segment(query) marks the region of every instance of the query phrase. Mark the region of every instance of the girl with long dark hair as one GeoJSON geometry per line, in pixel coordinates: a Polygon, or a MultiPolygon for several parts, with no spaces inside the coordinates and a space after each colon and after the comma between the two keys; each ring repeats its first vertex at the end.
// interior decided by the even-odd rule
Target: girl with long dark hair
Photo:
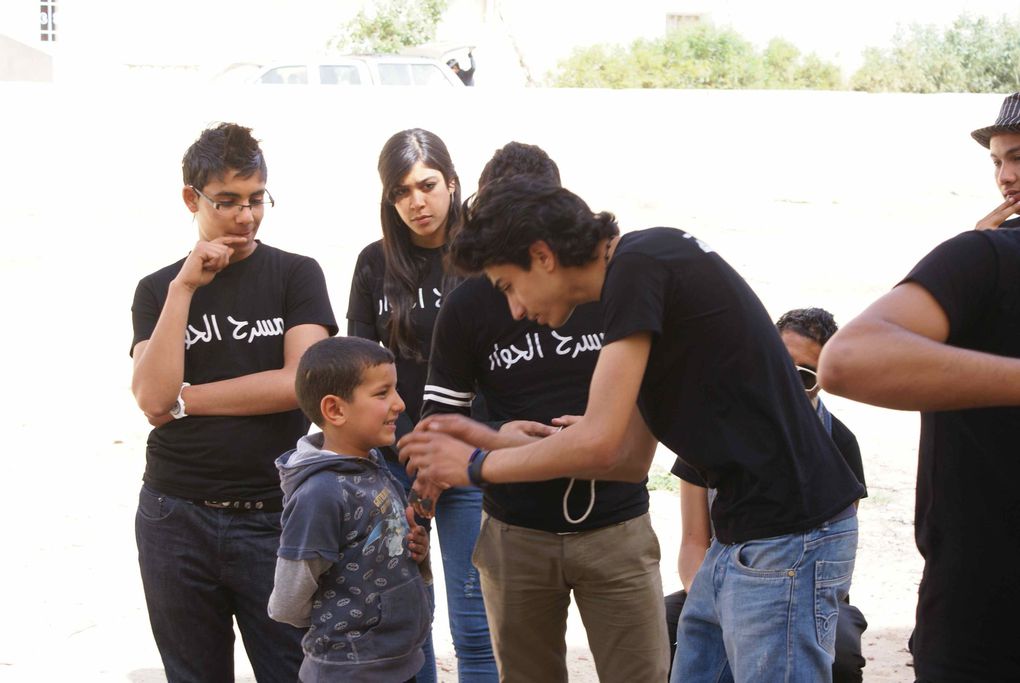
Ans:
{"type": "MultiPolygon", "coordinates": [[[[394,134],[384,145],[377,165],[382,185],[380,208],[383,238],[366,246],[359,256],[352,283],[348,315],[348,333],[382,342],[397,358],[398,391],[407,406],[398,423],[397,437],[412,430],[420,415],[433,327],[444,292],[449,291],[458,280],[444,269],[444,258],[451,228],[457,224],[461,207],[461,185],[447,148],[437,135],[422,129],[410,129],[394,134]]],[[[435,513],[442,556],[451,633],[458,660],[459,680],[472,683],[498,680],[477,572],[470,560],[480,523],[482,498],[480,489],[465,487],[446,490],[436,503],[435,513]]],[[[426,664],[416,679],[421,683],[436,680],[431,638],[426,645],[426,664]]],[[[387,462],[409,491],[411,482],[392,449],[388,449],[387,462]]]]}

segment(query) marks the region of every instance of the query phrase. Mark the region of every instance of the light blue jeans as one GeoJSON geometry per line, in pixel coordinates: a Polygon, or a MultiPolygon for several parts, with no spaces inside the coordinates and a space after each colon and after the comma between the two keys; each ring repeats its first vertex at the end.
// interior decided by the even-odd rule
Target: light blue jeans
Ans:
{"type": "Polygon", "coordinates": [[[814,683],[831,681],[838,610],[838,604],[849,591],[857,547],[857,515],[804,532],[734,544],[723,544],[713,541],[691,587],[680,620],[671,683],[711,682],[814,683]]]}
{"type": "MultiPolygon", "coordinates": [[[[430,552],[433,563],[441,555],[446,590],[447,606],[452,640],[457,658],[459,682],[464,683],[497,683],[498,673],[490,637],[478,572],[471,560],[481,521],[482,491],[474,487],[459,487],[445,490],[437,501],[434,520],[437,527],[440,553],[430,552]]],[[[431,633],[425,647],[426,663],[416,676],[418,683],[432,683],[436,680],[435,657],[431,633]]],[[[411,482],[402,466],[387,459],[391,471],[409,491],[411,482]]]]}

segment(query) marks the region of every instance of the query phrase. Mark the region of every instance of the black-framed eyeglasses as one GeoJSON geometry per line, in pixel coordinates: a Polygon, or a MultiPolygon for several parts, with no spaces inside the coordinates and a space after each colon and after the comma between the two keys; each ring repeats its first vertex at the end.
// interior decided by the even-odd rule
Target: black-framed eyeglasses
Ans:
{"type": "Polygon", "coordinates": [[[249,209],[254,213],[274,206],[275,202],[268,190],[263,190],[263,198],[251,198],[248,204],[244,204],[231,200],[215,200],[207,196],[197,188],[191,185],[187,186],[211,204],[214,210],[223,215],[230,215],[241,212],[245,208],[249,209]]]}
{"type": "Polygon", "coordinates": [[[810,392],[818,388],[818,380],[816,371],[807,367],[797,365],[796,369],[804,387],[805,391],[810,392]]]}

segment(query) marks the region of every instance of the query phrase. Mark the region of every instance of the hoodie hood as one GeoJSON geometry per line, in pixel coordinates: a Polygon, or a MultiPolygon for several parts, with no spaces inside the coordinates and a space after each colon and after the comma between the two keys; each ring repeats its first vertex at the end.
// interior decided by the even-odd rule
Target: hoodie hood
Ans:
{"type": "Polygon", "coordinates": [[[365,458],[338,454],[331,451],[323,450],[324,434],[320,432],[302,437],[295,448],[281,455],[275,462],[280,475],[281,485],[284,495],[283,501],[284,505],[299,485],[309,477],[323,470],[330,470],[341,473],[357,474],[379,469],[379,456],[375,450],[370,451],[369,456],[365,458]]]}

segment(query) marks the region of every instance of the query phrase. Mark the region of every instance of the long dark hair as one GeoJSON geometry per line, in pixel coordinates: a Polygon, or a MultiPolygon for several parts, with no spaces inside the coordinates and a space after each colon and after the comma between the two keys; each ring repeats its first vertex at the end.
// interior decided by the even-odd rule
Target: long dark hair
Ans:
{"type": "MultiPolygon", "coordinates": [[[[411,321],[412,308],[417,299],[416,291],[425,279],[428,260],[413,251],[409,228],[400,217],[393,203],[393,193],[417,162],[442,174],[447,185],[454,183],[455,187],[444,228],[445,234],[444,253],[452,230],[459,222],[461,210],[461,189],[459,179],[446,146],[438,136],[424,129],[416,128],[402,131],[392,136],[384,145],[378,161],[378,170],[382,185],[380,209],[385,261],[383,287],[390,311],[387,346],[407,359],[424,360],[419,342],[415,336],[411,321]]],[[[444,272],[442,291],[447,293],[459,278],[444,272]]]]}

